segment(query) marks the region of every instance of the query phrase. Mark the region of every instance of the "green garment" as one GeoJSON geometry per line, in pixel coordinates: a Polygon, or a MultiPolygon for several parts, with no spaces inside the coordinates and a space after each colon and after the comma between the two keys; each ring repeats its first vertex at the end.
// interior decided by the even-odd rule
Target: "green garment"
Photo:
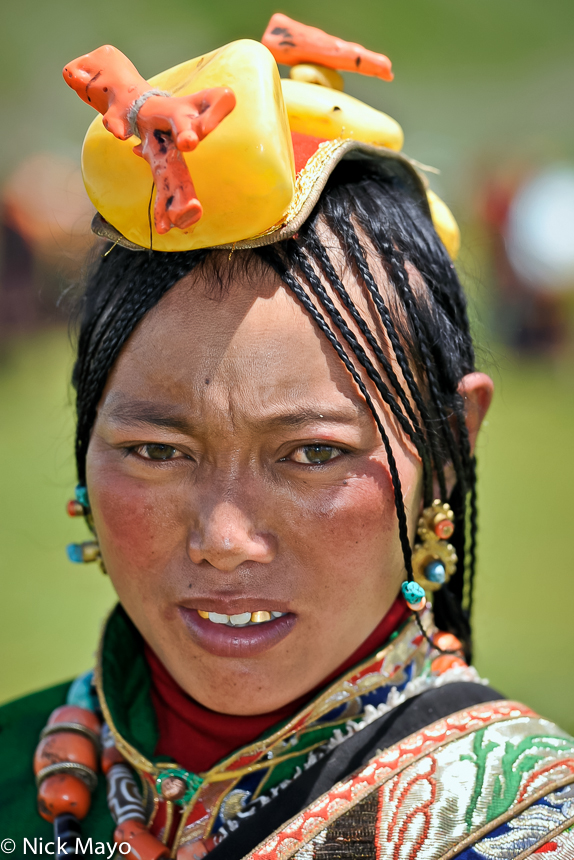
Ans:
{"type": "MultiPolygon", "coordinates": [[[[14,701],[0,708],[0,841],[9,837],[15,841],[16,849],[11,856],[18,859],[23,856],[24,837],[33,842],[34,838],[43,838],[45,843],[53,840],[53,825],[44,820],[38,813],[36,804],[37,792],[33,771],[33,759],[40,733],[54,709],[65,703],[69,683],[64,683],[14,701]]],[[[107,807],[105,777],[100,774],[98,788],[92,797],[92,804],[88,816],[82,823],[82,837],[92,837],[94,841],[113,842],[114,823],[107,807]]]]}
{"type": "MultiPolygon", "coordinates": [[[[36,805],[37,791],[33,771],[33,758],[40,734],[53,710],[65,703],[70,683],[64,683],[19,699],[0,707],[0,840],[10,838],[17,842],[13,858],[19,858],[23,839],[43,838],[45,842],[53,840],[53,825],[41,818],[36,805]]],[[[149,693],[150,683],[149,671],[143,655],[140,636],[121,607],[117,606],[108,622],[102,652],[102,665],[106,688],[113,714],[126,738],[144,754],[155,760],[152,754],[157,741],[157,731],[153,707],[149,693]]],[[[93,795],[90,811],[81,824],[83,840],[91,836],[93,841],[112,842],[115,825],[107,806],[105,777],[100,773],[98,786],[93,795]]]]}

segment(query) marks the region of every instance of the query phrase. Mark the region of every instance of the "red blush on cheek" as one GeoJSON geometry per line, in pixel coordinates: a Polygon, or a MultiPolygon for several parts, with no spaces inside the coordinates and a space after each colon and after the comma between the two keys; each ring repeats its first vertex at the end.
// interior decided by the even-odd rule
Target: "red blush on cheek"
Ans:
{"type": "Polygon", "coordinates": [[[291,512],[290,519],[298,536],[297,540],[304,548],[304,554],[312,558],[318,553],[322,559],[327,552],[335,566],[344,558],[346,563],[369,564],[373,559],[388,555],[397,543],[396,535],[397,523],[392,482],[386,465],[373,459],[364,464],[363,469],[348,477],[344,485],[338,487],[326,497],[323,504],[310,510],[302,507],[291,512]],[[309,524],[313,520],[313,529],[309,531],[309,524]]]}
{"type": "Polygon", "coordinates": [[[132,482],[114,478],[89,489],[94,509],[94,519],[104,558],[112,559],[128,568],[146,569],[164,555],[167,548],[172,546],[179,530],[178,517],[173,505],[162,504],[156,493],[148,494],[132,482]]]}

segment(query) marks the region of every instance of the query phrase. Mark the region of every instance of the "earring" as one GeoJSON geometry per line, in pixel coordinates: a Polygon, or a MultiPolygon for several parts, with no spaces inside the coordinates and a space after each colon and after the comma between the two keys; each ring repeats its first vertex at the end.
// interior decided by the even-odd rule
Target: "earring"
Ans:
{"type": "Polygon", "coordinates": [[[454,532],[454,514],[449,505],[436,499],[430,507],[425,508],[419,520],[417,532],[420,542],[415,545],[412,556],[412,564],[414,580],[427,591],[435,591],[448,581],[456,570],[457,556],[455,549],[448,541],[454,532]]]}
{"type": "MultiPolygon", "coordinates": [[[[66,550],[67,556],[70,561],[74,563],[87,563],[95,561],[99,561],[103,571],[105,572],[97,539],[80,543],[71,543],[67,545],[66,550]]],[[[94,531],[87,492],[87,488],[82,485],[78,485],[75,490],[75,498],[68,501],[66,509],[69,516],[74,517],[82,516],[86,518],[87,523],[92,532],[94,531]]]]}
{"type": "Polygon", "coordinates": [[[67,545],[66,550],[69,561],[76,563],[86,563],[100,560],[100,551],[98,541],[87,541],[82,543],[71,543],[67,545]]]}

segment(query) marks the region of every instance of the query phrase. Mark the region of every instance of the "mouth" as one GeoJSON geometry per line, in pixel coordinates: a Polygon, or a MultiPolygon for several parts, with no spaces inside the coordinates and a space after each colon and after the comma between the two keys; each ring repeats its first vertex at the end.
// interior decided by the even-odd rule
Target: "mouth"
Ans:
{"type": "Polygon", "coordinates": [[[192,638],[202,649],[215,656],[240,658],[253,657],[263,653],[276,645],[288,636],[297,622],[297,617],[294,613],[271,610],[249,610],[229,614],[178,605],[178,611],[192,638]]]}
{"type": "Polygon", "coordinates": [[[239,627],[254,626],[263,623],[267,623],[276,618],[282,617],[288,613],[260,610],[252,612],[247,611],[242,613],[229,615],[215,612],[210,612],[198,609],[197,612],[200,617],[216,624],[225,624],[226,626],[239,627]]]}

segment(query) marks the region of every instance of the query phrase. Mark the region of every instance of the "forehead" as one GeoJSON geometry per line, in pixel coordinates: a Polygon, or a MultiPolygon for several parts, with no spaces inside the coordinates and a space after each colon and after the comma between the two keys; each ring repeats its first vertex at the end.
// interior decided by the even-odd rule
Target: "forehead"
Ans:
{"type": "Polygon", "coordinates": [[[222,289],[215,291],[208,272],[183,279],[165,295],[155,308],[146,315],[125,346],[108,382],[107,396],[121,389],[122,395],[177,400],[196,398],[233,402],[236,408],[255,409],[270,402],[320,398],[332,403],[352,402],[363,410],[364,404],[349,375],[331,346],[299,303],[288,291],[277,275],[267,267],[258,266],[251,271],[237,267],[222,289]]]}

